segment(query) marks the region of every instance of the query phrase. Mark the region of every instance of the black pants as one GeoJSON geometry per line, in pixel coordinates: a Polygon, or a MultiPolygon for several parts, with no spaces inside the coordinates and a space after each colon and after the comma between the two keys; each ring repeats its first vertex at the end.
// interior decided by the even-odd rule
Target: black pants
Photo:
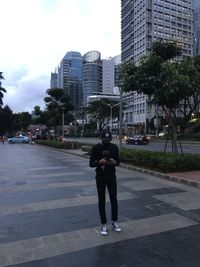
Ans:
{"type": "Polygon", "coordinates": [[[99,211],[101,222],[102,224],[106,224],[107,222],[105,206],[106,196],[106,187],[107,187],[111,204],[111,220],[113,221],[117,221],[118,219],[118,210],[117,191],[117,187],[116,176],[109,177],[96,175],[96,183],[98,194],[98,203],[99,211]]]}

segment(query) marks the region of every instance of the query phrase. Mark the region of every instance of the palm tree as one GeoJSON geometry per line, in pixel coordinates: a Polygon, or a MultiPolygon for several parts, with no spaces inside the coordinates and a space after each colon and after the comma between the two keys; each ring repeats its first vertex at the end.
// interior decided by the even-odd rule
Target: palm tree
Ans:
{"type": "Polygon", "coordinates": [[[6,89],[4,89],[1,85],[1,80],[3,80],[4,79],[3,74],[3,72],[0,72],[0,108],[3,104],[3,101],[2,100],[4,96],[4,93],[6,93],[6,89]]]}

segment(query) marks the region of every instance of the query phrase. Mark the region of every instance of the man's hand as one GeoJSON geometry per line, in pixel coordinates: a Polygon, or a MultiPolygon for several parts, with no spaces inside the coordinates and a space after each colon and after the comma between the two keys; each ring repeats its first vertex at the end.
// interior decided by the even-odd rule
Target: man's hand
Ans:
{"type": "Polygon", "coordinates": [[[107,163],[107,159],[106,158],[102,158],[101,161],[100,159],[98,163],[101,165],[106,165],[107,163]]]}
{"type": "Polygon", "coordinates": [[[112,158],[111,158],[107,161],[107,165],[108,164],[116,165],[116,160],[112,158]]]}
{"type": "Polygon", "coordinates": [[[98,162],[100,165],[116,165],[116,160],[112,158],[109,159],[103,158],[98,162]]]}

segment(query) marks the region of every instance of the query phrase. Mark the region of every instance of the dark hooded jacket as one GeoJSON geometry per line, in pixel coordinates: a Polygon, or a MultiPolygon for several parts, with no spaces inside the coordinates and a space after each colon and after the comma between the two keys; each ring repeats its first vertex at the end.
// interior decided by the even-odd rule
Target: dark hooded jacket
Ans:
{"type": "Polygon", "coordinates": [[[90,164],[89,162],[90,167],[95,168],[96,166],[96,172],[98,176],[115,176],[115,166],[118,166],[119,164],[119,151],[117,145],[116,145],[112,143],[104,144],[105,143],[100,143],[95,145],[94,145],[91,151],[90,160],[90,164]],[[107,165],[103,166],[98,163],[102,158],[106,158],[104,157],[112,158],[116,161],[116,165],[107,165]],[[105,155],[106,153],[106,157],[105,155]]]}

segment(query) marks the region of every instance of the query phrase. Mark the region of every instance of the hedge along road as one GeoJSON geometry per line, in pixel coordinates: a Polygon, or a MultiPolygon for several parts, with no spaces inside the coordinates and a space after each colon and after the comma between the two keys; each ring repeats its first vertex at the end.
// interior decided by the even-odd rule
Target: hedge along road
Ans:
{"type": "MultiPolygon", "coordinates": [[[[138,145],[126,144],[126,142],[124,140],[122,143],[122,148],[140,149],[144,150],[155,151],[160,151],[160,152],[164,151],[165,145],[165,140],[163,141],[151,141],[146,145],[138,145]]],[[[184,153],[200,154],[200,142],[194,143],[189,143],[181,142],[181,145],[184,153]]],[[[67,141],[75,141],[86,144],[95,144],[99,142],[100,142],[100,139],[99,138],[87,137],[75,137],[77,138],[70,137],[66,137],[67,141]]],[[[171,152],[172,150],[171,143],[172,142],[168,141],[166,149],[167,152],[171,152]]],[[[119,140],[115,138],[113,138],[112,142],[118,145],[119,145],[119,140]]],[[[178,141],[178,151],[181,152],[180,145],[178,141]]]]}

